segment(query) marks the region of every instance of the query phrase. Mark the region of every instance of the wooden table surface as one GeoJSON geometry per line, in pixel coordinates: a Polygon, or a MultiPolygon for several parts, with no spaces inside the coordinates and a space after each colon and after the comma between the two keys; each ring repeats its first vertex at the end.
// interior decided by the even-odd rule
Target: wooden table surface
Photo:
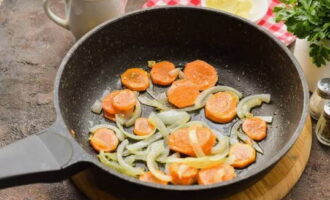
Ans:
{"type": "MultiPolygon", "coordinates": [[[[46,128],[51,125],[55,118],[55,114],[53,106],[52,91],[56,71],[62,58],[75,41],[70,32],[56,25],[46,17],[42,9],[42,0],[0,0],[0,147],[4,146],[29,135],[33,134],[46,128]]],[[[326,200],[330,199],[330,148],[323,147],[314,138],[310,161],[301,179],[291,192],[285,198],[285,200],[326,200]]],[[[0,200],[87,200],[72,184],[68,179],[59,183],[45,184],[36,184],[16,187],[0,190],[0,200]]],[[[145,0],[128,0],[127,12],[140,8],[145,0]]],[[[63,14],[63,0],[52,0],[55,12],[63,14]]]]}

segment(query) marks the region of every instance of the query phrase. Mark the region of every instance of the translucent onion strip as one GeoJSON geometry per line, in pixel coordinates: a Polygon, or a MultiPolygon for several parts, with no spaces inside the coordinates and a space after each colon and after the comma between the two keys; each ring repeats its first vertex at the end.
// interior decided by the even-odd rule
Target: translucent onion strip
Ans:
{"type": "Polygon", "coordinates": [[[180,119],[174,123],[169,126],[168,125],[168,129],[172,132],[173,130],[177,130],[177,129],[182,127],[186,125],[186,124],[190,119],[190,115],[188,116],[186,116],[180,119]]]}
{"type": "Polygon", "coordinates": [[[142,140],[147,138],[151,136],[155,133],[155,131],[151,133],[148,135],[143,136],[139,136],[126,132],[122,124],[124,123],[122,118],[117,114],[115,115],[116,119],[116,124],[121,132],[127,137],[134,140],[142,140]]]}
{"type": "Polygon", "coordinates": [[[196,131],[196,128],[192,128],[190,129],[189,129],[188,133],[190,145],[192,146],[194,152],[197,157],[201,157],[205,156],[205,154],[202,149],[200,144],[199,143],[196,131]]]}
{"type": "Polygon", "coordinates": [[[170,77],[171,76],[178,76],[181,69],[180,68],[176,68],[172,70],[169,72],[170,77]]]}
{"type": "Polygon", "coordinates": [[[157,99],[157,95],[155,93],[153,89],[154,87],[152,82],[149,78],[149,86],[146,91],[149,95],[155,99],[157,99]]]}
{"type": "Polygon", "coordinates": [[[153,111],[149,116],[149,120],[159,131],[164,138],[165,138],[169,135],[170,131],[169,130],[158,116],[153,111]]]}
{"type": "Polygon", "coordinates": [[[137,118],[139,118],[141,116],[142,112],[141,104],[138,101],[135,107],[134,113],[133,114],[129,119],[125,120],[124,126],[129,127],[133,125],[134,125],[135,122],[137,118]]]}
{"type": "Polygon", "coordinates": [[[185,79],[185,75],[183,71],[181,70],[180,70],[178,75],[179,77],[179,79],[185,79]]]}
{"type": "Polygon", "coordinates": [[[258,118],[259,118],[268,123],[272,123],[273,119],[273,116],[254,116],[258,118]]]}
{"type": "Polygon", "coordinates": [[[142,149],[142,148],[146,147],[157,140],[163,137],[162,136],[159,132],[155,134],[148,138],[141,141],[137,142],[133,144],[128,145],[126,148],[131,151],[134,150],[142,149]]]}
{"type": "Polygon", "coordinates": [[[231,145],[235,144],[239,142],[238,139],[238,135],[239,129],[242,123],[242,122],[243,121],[239,120],[235,122],[231,129],[230,136],[230,143],[231,145]]]}
{"type": "Polygon", "coordinates": [[[114,131],[118,139],[118,140],[122,141],[126,138],[125,137],[121,130],[120,131],[117,127],[107,124],[101,124],[99,125],[94,126],[88,130],[90,131],[89,132],[93,133],[98,129],[102,128],[106,128],[114,131]]]}
{"type": "Polygon", "coordinates": [[[156,64],[156,61],[152,60],[148,61],[147,62],[148,67],[152,68],[152,66],[156,64]]]}
{"type": "Polygon", "coordinates": [[[141,94],[138,98],[140,102],[141,103],[145,105],[153,107],[159,110],[169,110],[172,108],[170,108],[165,105],[154,99],[150,99],[147,97],[142,95],[141,94]]]}
{"type": "Polygon", "coordinates": [[[202,121],[191,121],[187,123],[182,127],[198,126],[209,128],[208,124],[202,121]]]}
{"type": "Polygon", "coordinates": [[[124,157],[124,160],[128,165],[133,165],[133,164],[135,161],[136,160],[134,155],[129,155],[131,156],[127,156],[125,159],[124,157]]]}
{"type": "Polygon", "coordinates": [[[104,156],[108,159],[110,160],[117,161],[117,153],[105,153],[104,151],[104,156]]]}
{"type": "Polygon", "coordinates": [[[188,111],[194,111],[200,109],[205,106],[206,102],[206,101],[210,95],[218,92],[229,91],[233,92],[235,94],[240,98],[243,96],[242,93],[235,89],[231,87],[225,86],[215,86],[203,91],[197,98],[195,101],[195,105],[193,106],[181,109],[179,110],[188,111]]]}
{"type": "Polygon", "coordinates": [[[250,111],[253,107],[260,106],[263,102],[268,103],[270,102],[271,96],[270,94],[256,94],[258,95],[253,95],[243,98],[239,103],[237,107],[237,115],[242,119],[246,117],[250,117],[254,116],[250,113],[250,111]]]}
{"type": "Polygon", "coordinates": [[[198,158],[189,157],[185,158],[178,158],[168,157],[165,162],[168,163],[181,163],[186,164],[192,167],[197,168],[207,168],[215,166],[226,162],[226,154],[216,154],[218,155],[206,156],[198,158]]]}
{"type": "Polygon", "coordinates": [[[128,140],[123,140],[125,141],[121,142],[117,149],[117,157],[119,165],[123,168],[123,173],[127,174],[127,175],[136,177],[137,176],[143,173],[145,171],[141,168],[136,168],[132,166],[125,162],[125,161],[122,156],[122,154],[125,148],[128,144],[129,143],[128,140]]]}
{"type": "MultiPolygon", "coordinates": [[[[134,155],[136,160],[140,160],[145,161],[147,160],[147,155],[150,153],[151,149],[152,148],[148,148],[147,150],[137,152],[133,152],[134,155]]],[[[156,159],[156,161],[163,163],[164,163],[167,158],[168,158],[170,151],[171,150],[167,147],[166,146],[164,150],[156,159]]]]}
{"type": "Polygon", "coordinates": [[[157,158],[157,161],[162,162],[164,162],[166,160],[170,153],[170,150],[168,146],[166,145],[165,144],[164,150],[161,155],[157,158]]]}
{"type": "MultiPolygon", "coordinates": [[[[176,158],[180,158],[180,154],[177,152],[175,153],[174,153],[168,156],[169,159],[171,157],[176,158]]],[[[165,170],[166,174],[169,174],[169,164],[171,163],[165,163],[165,170]]],[[[166,161],[165,159],[164,163],[166,161]]]]}
{"type": "Polygon", "coordinates": [[[254,147],[256,151],[262,154],[264,153],[263,149],[259,146],[259,144],[252,139],[247,135],[241,131],[239,131],[238,134],[238,138],[244,142],[244,143],[249,144],[253,146],[253,149],[254,147]]]}
{"type": "Polygon", "coordinates": [[[102,102],[100,100],[96,100],[91,107],[91,111],[97,114],[100,114],[102,111],[102,102]]]}
{"type": "Polygon", "coordinates": [[[147,159],[147,166],[150,171],[154,176],[160,180],[169,182],[172,180],[171,176],[166,175],[160,171],[159,170],[156,162],[156,158],[164,151],[163,141],[159,141],[152,144],[151,145],[151,152],[148,154],[147,159]]]}
{"type": "Polygon", "coordinates": [[[183,111],[173,110],[169,110],[167,111],[163,111],[157,114],[158,117],[162,120],[165,125],[171,125],[177,122],[183,118],[186,119],[188,118],[189,121],[190,117],[190,116],[187,112],[183,111]]]}
{"type": "Polygon", "coordinates": [[[118,172],[122,172],[123,170],[122,168],[117,162],[111,161],[108,159],[107,158],[104,152],[103,151],[99,151],[101,152],[97,155],[99,156],[97,156],[101,163],[108,167],[118,171],[118,172]]]}
{"type": "Polygon", "coordinates": [[[215,130],[211,130],[215,133],[216,133],[217,138],[218,142],[213,148],[212,146],[211,153],[212,154],[228,153],[229,152],[230,142],[228,137],[216,132],[215,130]]]}
{"type": "Polygon", "coordinates": [[[128,150],[130,156],[131,155],[140,156],[144,156],[146,158],[147,155],[151,150],[150,144],[145,150],[128,150]]]}

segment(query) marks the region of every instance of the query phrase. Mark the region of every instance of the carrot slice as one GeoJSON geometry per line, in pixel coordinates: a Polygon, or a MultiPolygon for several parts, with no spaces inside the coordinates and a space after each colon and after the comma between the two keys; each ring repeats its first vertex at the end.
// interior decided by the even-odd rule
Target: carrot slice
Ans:
{"type": "MultiPolygon", "coordinates": [[[[123,114],[124,116],[124,118],[129,118],[134,113],[134,109],[136,108],[132,108],[131,110],[123,112],[117,112],[116,114],[123,114]]],[[[111,114],[110,114],[105,111],[103,111],[103,116],[107,119],[115,122],[116,121],[115,116],[115,114],[111,114]]]]}
{"type": "Polygon", "coordinates": [[[117,111],[113,106],[113,100],[116,95],[121,91],[118,90],[116,90],[112,92],[106,96],[102,99],[102,106],[103,112],[106,112],[108,116],[113,115],[118,113],[118,109],[117,111]]]}
{"type": "Polygon", "coordinates": [[[243,168],[249,165],[255,161],[256,159],[256,152],[254,148],[251,145],[247,144],[240,143],[236,143],[230,147],[229,155],[230,157],[234,156],[234,160],[232,164],[231,165],[236,168],[243,168]]]}
{"type": "Polygon", "coordinates": [[[137,135],[143,136],[145,135],[149,135],[153,130],[154,132],[155,126],[146,118],[140,118],[136,119],[134,126],[133,132],[137,135]]]}
{"type": "Polygon", "coordinates": [[[252,117],[245,120],[244,121],[242,127],[243,130],[251,139],[259,141],[263,139],[267,136],[267,125],[265,121],[259,118],[255,117],[252,117]]]}
{"type": "Polygon", "coordinates": [[[149,182],[154,183],[167,185],[168,183],[168,182],[160,180],[153,175],[149,170],[148,172],[146,172],[142,174],[139,176],[139,180],[146,182],[149,182]]]}
{"type": "Polygon", "coordinates": [[[103,114],[104,118],[105,118],[114,122],[116,121],[115,116],[114,114],[110,114],[105,111],[103,111],[103,114]]]}
{"type": "Polygon", "coordinates": [[[218,77],[216,69],[211,65],[201,60],[196,60],[194,61],[186,64],[184,70],[185,78],[189,79],[190,80],[195,84],[196,84],[199,90],[204,90],[214,86],[218,80],[218,77]]]}
{"type": "Polygon", "coordinates": [[[95,150],[98,151],[103,151],[107,152],[114,151],[117,147],[119,142],[118,139],[113,131],[109,129],[105,128],[99,128],[101,129],[97,129],[93,134],[90,139],[90,143],[95,150]]]}
{"type": "Polygon", "coordinates": [[[170,88],[167,90],[167,94],[169,102],[179,108],[181,108],[189,106],[194,105],[196,99],[199,95],[199,91],[196,87],[191,81],[187,80],[176,80],[178,81],[174,81],[170,88]]]}
{"type": "Polygon", "coordinates": [[[134,91],[142,91],[146,90],[149,86],[149,82],[148,73],[144,70],[140,68],[131,68],[127,70],[121,75],[121,80],[123,85],[130,89],[134,91]]]}
{"type": "Polygon", "coordinates": [[[122,90],[120,90],[120,91],[113,99],[113,107],[117,110],[121,112],[126,111],[128,111],[132,109],[136,105],[137,101],[137,99],[133,91],[126,89],[122,90]]]}
{"type": "Polygon", "coordinates": [[[237,176],[233,167],[227,164],[221,164],[221,165],[210,168],[203,169],[199,171],[197,178],[198,180],[198,184],[203,185],[212,184],[221,182],[231,180],[237,176]]]}
{"type": "Polygon", "coordinates": [[[197,169],[185,164],[175,163],[171,164],[170,163],[168,170],[169,168],[169,173],[172,178],[172,180],[173,184],[182,185],[190,185],[196,182],[198,170],[197,169]]]}
{"type": "MultiPolygon", "coordinates": [[[[189,128],[181,128],[171,133],[169,137],[168,144],[170,149],[184,154],[192,156],[196,156],[189,139],[189,128]]],[[[205,155],[209,155],[211,153],[211,149],[215,144],[216,142],[216,138],[214,134],[210,129],[202,127],[197,127],[196,130],[198,141],[205,155]]]]}
{"type": "Polygon", "coordinates": [[[170,72],[175,69],[175,68],[174,64],[168,61],[161,61],[163,62],[159,62],[152,66],[151,73],[150,71],[151,78],[154,84],[165,86],[169,85],[177,78],[177,74],[171,74],[170,72]]]}
{"type": "Polygon", "coordinates": [[[222,123],[227,123],[231,121],[235,118],[236,114],[236,109],[238,102],[238,97],[232,93],[228,92],[218,92],[210,97],[207,101],[205,107],[205,114],[207,118],[215,122],[222,123]]]}

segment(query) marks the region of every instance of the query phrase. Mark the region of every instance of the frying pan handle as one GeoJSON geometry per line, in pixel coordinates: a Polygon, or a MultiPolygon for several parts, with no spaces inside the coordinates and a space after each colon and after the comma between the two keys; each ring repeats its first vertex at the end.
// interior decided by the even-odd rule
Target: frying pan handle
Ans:
{"type": "Polygon", "coordinates": [[[69,138],[58,134],[54,128],[50,128],[35,135],[30,136],[0,149],[0,188],[4,188],[14,186],[32,183],[43,182],[54,182],[62,180],[87,167],[90,166],[90,162],[82,156],[78,159],[75,159],[74,150],[73,142],[71,142],[69,138]]]}

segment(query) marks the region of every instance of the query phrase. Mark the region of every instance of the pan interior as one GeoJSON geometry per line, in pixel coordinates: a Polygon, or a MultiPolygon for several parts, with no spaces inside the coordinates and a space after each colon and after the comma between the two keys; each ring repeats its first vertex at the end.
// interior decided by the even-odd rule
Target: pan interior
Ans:
{"type": "MultiPolygon", "coordinates": [[[[267,138],[260,143],[266,154],[257,156],[257,162],[246,169],[239,172],[241,177],[264,169],[265,164],[281,150],[293,136],[302,114],[304,103],[304,93],[299,75],[291,59],[275,41],[261,31],[245,22],[224,14],[200,9],[178,8],[151,10],[129,15],[100,27],[98,31],[86,38],[71,55],[63,71],[59,86],[59,99],[61,113],[68,128],[74,130],[77,134],[77,140],[88,153],[95,154],[88,144],[88,130],[91,124],[112,123],[103,119],[102,115],[91,114],[90,108],[94,101],[101,96],[104,90],[108,88],[113,90],[122,88],[118,76],[128,68],[139,67],[147,69],[147,60],[168,60],[174,62],[177,66],[181,66],[188,62],[198,59],[204,60],[216,67],[219,75],[219,83],[233,87],[243,92],[244,96],[261,93],[270,93],[272,97],[272,103],[253,110],[256,115],[274,115],[274,121],[269,127],[267,138]]],[[[232,124],[217,124],[204,120],[212,127],[227,135],[232,124]]],[[[193,118],[205,120],[204,114],[202,111],[193,118]]],[[[148,116],[150,109],[144,108],[143,115],[148,116]]]]}

